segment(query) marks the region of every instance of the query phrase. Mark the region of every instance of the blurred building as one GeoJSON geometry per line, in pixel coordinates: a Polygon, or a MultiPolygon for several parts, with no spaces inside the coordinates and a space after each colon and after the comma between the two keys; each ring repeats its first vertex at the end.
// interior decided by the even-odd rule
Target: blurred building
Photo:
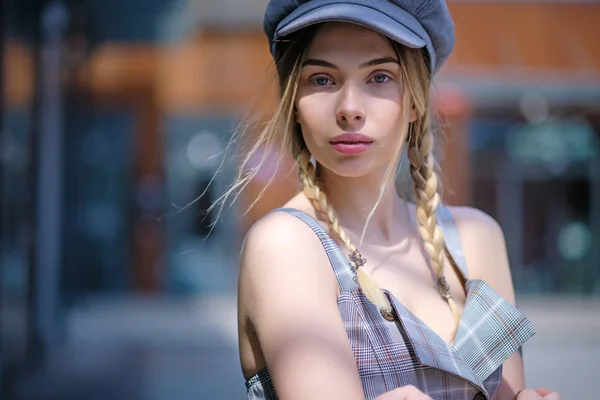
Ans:
{"type": "MultiPolygon", "coordinates": [[[[1,326],[0,376],[6,382],[61,337],[61,312],[90,295],[132,292],[174,294],[192,291],[230,290],[235,278],[235,254],[246,228],[268,210],[281,204],[297,190],[292,162],[288,157],[265,196],[243,219],[228,210],[207,240],[213,215],[204,212],[232,180],[236,159],[224,159],[223,172],[201,200],[181,210],[204,191],[221,162],[227,143],[249,103],[264,111],[272,107],[276,92],[270,69],[271,60],[260,24],[266,0],[130,0],[121,3],[115,0],[9,0],[2,2],[0,42],[2,53],[2,112],[0,116],[0,264],[1,326]]],[[[449,203],[475,205],[497,218],[505,230],[516,287],[520,293],[600,294],[600,48],[596,42],[600,35],[600,4],[594,2],[449,1],[457,26],[457,49],[436,81],[435,108],[444,121],[445,137],[441,160],[446,176],[446,199],[449,203]]],[[[238,209],[245,210],[275,171],[269,165],[242,196],[238,209]]],[[[270,156],[279,153],[276,149],[263,149],[270,156]]]]}

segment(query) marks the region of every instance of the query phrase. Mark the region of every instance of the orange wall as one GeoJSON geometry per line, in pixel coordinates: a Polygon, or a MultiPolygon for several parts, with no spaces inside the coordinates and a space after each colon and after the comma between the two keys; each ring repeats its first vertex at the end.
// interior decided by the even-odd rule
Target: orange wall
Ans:
{"type": "Polygon", "coordinates": [[[512,2],[498,1],[470,2],[448,2],[455,24],[457,40],[455,49],[447,66],[448,70],[462,67],[491,68],[502,66],[567,70],[582,68],[600,68],[600,47],[597,42],[600,37],[600,3],[584,2],[512,2]]]}

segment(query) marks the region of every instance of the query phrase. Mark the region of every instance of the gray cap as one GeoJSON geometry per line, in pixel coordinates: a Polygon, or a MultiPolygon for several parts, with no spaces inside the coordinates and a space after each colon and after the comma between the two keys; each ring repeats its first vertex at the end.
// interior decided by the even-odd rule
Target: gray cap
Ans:
{"type": "Polygon", "coordinates": [[[454,25],[446,4],[444,0],[271,0],[266,9],[264,21],[264,29],[270,42],[271,53],[275,55],[281,39],[288,35],[308,26],[324,22],[349,22],[368,27],[410,48],[426,48],[431,61],[430,70],[434,75],[447,59],[452,51],[455,43],[454,25]]]}

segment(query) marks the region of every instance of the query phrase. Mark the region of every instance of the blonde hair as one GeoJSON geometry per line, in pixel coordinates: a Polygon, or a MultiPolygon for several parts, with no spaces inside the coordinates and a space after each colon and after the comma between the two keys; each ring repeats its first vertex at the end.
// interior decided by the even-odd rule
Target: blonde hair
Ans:
{"type": "MultiPolygon", "coordinates": [[[[404,115],[395,159],[385,171],[378,198],[367,218],[367,224],[384,195],[390,181],[394,179],[402,148],[406,144],[414,190],[419,230],[432,269],[438,280],[438,289],[451,308],[457,325],[460,317],[444,275],[443,260],[445,247],[442,232],[437,222],[436,211],[440,201],[437,167],[433,153],[434,141],[429,108],[429,91],[431,80],[426,53],[419,49],[412,49],[393,43],[400,62],[402,73],[400,84],[403,88],[404,115]],[[413,123],[408,122],[411,107],[415,110],[417,117],[413,123]]],[[[223,201],[233,194],[239,194],[256,175],[264,162],[264,158],[255,166],[249,168],[249,160],[260,147],[272,145],[279,136],[283,146],[291,152],[296,161],[304,193],[311,202],[317,214],[328,223],[330,230],[348,250],[357,275],[359,287],[368,299],[380,308],[384,316],[392,314],[392,307],[387,296],[363,267],[365,261],[343,228],[319,181],[317,168],[311,163],[311,155],[304,142],[300,128],[294,117],[294,107],[301,66],[306,50],[314,34],[314,29],[303,30],[284,47],[283,53],[276,55],[278,75],[280,79],[280,100],[273,116],[259,134],[240,165],[234,185],[217,201],[223,201]]],[[[366,225],[361,240],[365,233],[366,225]]]]}

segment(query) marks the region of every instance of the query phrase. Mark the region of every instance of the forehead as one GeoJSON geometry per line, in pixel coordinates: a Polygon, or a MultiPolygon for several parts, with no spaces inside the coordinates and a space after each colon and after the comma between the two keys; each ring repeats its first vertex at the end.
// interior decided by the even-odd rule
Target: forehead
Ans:
{"type": "Polygon", "coordinates": [[[382,35],[368,28],[350,23],[333,22],[329,23],[324,23],[319,26],[312,41],[307,51],[307,57],[333,58],[340,57],[351,57],[360,58],[362,62],[365,58],[393,57],[396,55],[390,40],[382,35]]]}

